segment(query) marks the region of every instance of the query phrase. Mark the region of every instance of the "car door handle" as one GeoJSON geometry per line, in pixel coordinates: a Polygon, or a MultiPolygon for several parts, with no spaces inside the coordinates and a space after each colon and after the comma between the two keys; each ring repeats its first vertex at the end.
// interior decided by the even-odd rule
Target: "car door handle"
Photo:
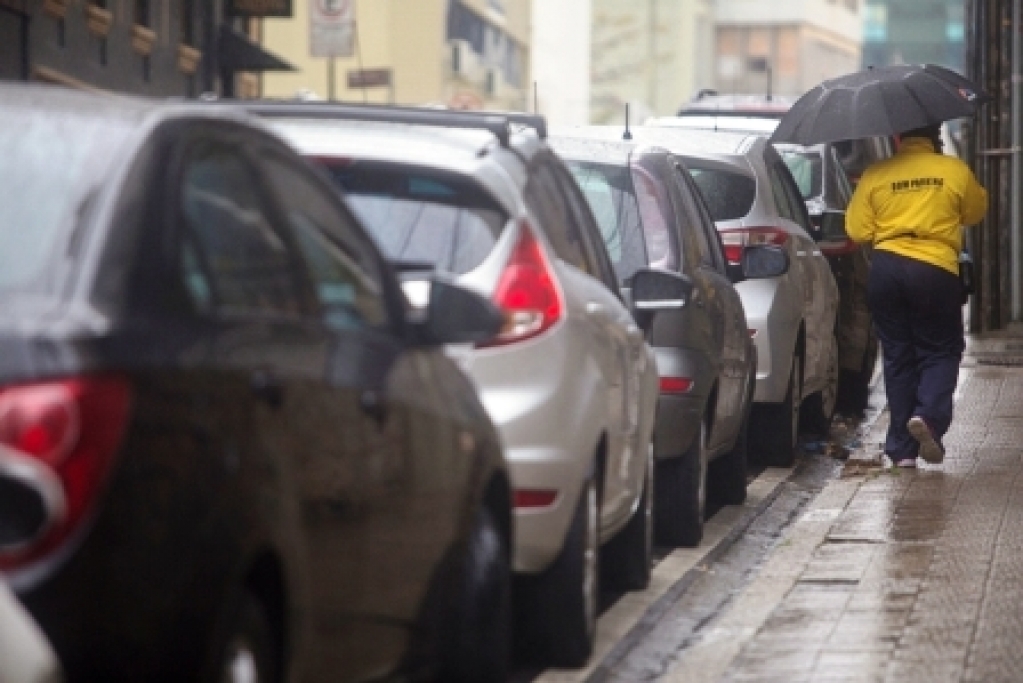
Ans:
{"type": "Polygon", "coordinates": [[[281,381],[272,371],[266,370],[256,370],[250,377],[250,388],[253,395],[259,400],[274,408],[280,407],[283,403],[284,395],[284,387],[281,381]]]}
{"type": "Polygon", "coordinates": [[[359,399],[359,405],[364,414],[376,421],[378,425],[382,425],[387,417],[387,408],[379,392],[372,389],[366,389],[361,392],[359,399]]]}

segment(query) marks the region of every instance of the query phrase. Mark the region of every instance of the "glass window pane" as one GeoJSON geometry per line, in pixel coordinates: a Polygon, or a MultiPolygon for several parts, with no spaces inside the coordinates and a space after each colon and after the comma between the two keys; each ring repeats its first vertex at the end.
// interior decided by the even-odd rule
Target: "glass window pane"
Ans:
{"type": "Polygon", "coordinates": [[[460,275],[476,269],[491,252],[509,219],[505,211],[483,191],[470,181],[444,173],[410,166],[321,160],[335,181],[344,191],[350,205],[373,236],[386,256],[395,260],[428,263],[441,270],[460,275]]]}
{"type": "Polygon", "coordinates": [[[747,215],[752,208],[756,195],[756,184],[754,179],[743,174],[714,168],[701,167],[698,161],[687,161],[688,168],[697,186],[703,195],[708,208],[715,221],[723,221],[739,219],[747,215]]]}
{"type": "Polygon", "coordinates": [[[568,166],[585,197],[595,217],[619,282],[627,281],[638,269],[647,265],[647,256],[639,210],[628,170],[624,167],[605,164],[568,161],[568,166]]]}
{"type": "Polygon", "coordinates": [[[212,277],[216,301],[221,310],[289,314],[299,314],[302,305],[288,248],[272,225],[257,194],[255,177],[242,159],[228,148],[210,145],[195,153],[185,169],[181,199],[182,213],[196,241],[212,277]]]}

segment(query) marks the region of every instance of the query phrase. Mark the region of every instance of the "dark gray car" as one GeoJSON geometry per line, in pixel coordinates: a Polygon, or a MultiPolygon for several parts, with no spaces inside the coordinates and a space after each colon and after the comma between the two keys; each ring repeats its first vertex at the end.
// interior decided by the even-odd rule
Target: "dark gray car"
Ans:
{"type": "Polygon", "coordinates": [[[845,212],[852,195],[852,184],[841,159],[841,149],[832,143],[808,146],[777,144],[777,148],[791,172],[805,202],[815,231],[813,235],[821,251],[827,258],[839,289],[840,297],[838,319],[836,326],[839,356],[839,378],[836,412],[860,416],[867,406],[871,381],[877,360],[878,341],[873,329],[867,301],[867,286],[869,270],[869,249],[851,241],[845,231],[845,212]]]}
{"type": "MultiPolygon", "coordinates": [[[[655,529],[663,543],[694,545],[701,540],[708,463],[713,462],[709,479],[724,503],[740,504],[746,496],[746,446],[747,422],[756,374],[756,351],[749,334],[742,303],[733,283],[744,278],[742,268],[728,266],[715,224],[682,161],[661,147],[557,136],[550,143],[565,160],[587,198],[596,217],[623,290],[630,291],[636,271],[650,266],[679,274],[692,288],[684,306],[655,313],[649,339],[657,357],[661,388],[655,425],[655,529]]],[[[784,259],[779,259],[775,267],[784,267],[784,259]]]]}

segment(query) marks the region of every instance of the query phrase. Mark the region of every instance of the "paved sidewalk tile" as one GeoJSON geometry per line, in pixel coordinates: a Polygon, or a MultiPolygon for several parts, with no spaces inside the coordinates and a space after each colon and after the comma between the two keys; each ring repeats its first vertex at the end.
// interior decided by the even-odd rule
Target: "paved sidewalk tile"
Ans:
{"type": "MultiPolygon", "coordinates": [[[[793,580],[778,584],[787,591],[774,607],[755,622],[719,679],[731,683],[774,681],[926,683],[948,681],[980,682],[1023,681],[1023,368],[963,363],[954,424],[946,439],[946,463],[911,470],[883,469],[868,462],[850,460],[849,477],[831,486],[857,485],[839,509],[822,508],[816,500],[818,522],[830,519],[827,531],[813,539],[817,546],[800,555],[798,567],[767,563],[780,577],[791,573],[793,580]]],[[[880,418],[866,439],[875,450],[886,425],[880,418]]],[[[797,523],[791,533],[802,533],[797,523]]]]}

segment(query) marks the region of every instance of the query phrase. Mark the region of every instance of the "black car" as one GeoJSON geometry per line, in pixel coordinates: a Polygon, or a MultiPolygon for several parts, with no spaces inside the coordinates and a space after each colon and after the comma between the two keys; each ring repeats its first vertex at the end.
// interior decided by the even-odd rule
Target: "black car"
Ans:
{"type": "Polygon", "coordinates": [[[350,681],[394,675],[468,681],[499,680],[506,674],[510,610],[510,485],[498,438],[468,379],[441,351],[440,344],[488,340],[502,322],[492,304],[435,276],[427,308],[412,311],[392,271],[329,182],[275,137],[236,113],[23,85],[0,85],[0,464],[0,569],[53,644],[70,681],[350,681]]]}

